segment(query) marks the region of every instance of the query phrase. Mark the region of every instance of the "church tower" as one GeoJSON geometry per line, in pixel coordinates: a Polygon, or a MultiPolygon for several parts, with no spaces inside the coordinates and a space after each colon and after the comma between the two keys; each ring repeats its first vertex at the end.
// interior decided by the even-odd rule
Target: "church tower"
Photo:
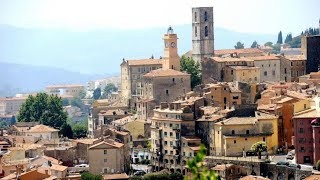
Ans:
{"type": "Polygon", "coordinates": [[[179,71],[180,71],[180,58],[178,54],[177,41],[177,34],[174,34],[172,27],[170,26],[167,31],[167,34],[165,34],[163,40],[164,40],[164,44],[163,69],[173,69],[179,71]]]}
{"type": "Polygon", "coordinates": [[[193,8],[192,9],[192,47],[193,45],[192,54],[192,58],[196,61],[200,62],[200,64],[204,57],[212,57],[214,52],[214,32],[213,11],[213,7],[195,7],[193,8]]]}

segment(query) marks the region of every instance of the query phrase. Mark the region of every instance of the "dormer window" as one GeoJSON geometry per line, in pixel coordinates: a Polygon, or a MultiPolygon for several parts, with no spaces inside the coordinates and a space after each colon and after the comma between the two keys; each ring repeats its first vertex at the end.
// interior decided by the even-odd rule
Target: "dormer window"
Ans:
{"type": "Polygon", "coordinates": [[[208,35],[208,26],[205,26],[205,37],[209,36],[208,35]]]}

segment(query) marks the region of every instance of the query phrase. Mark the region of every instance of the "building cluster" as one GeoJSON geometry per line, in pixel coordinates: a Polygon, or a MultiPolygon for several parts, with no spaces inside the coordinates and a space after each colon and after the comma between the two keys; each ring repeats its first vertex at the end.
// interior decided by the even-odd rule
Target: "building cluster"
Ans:
{"type": "MultiPolygon", "coordinates": [[[[88,171],[94,174],[104,174],[106,179],[120,177],[126,179],[130,169],[139,162],[148,162],[151,166],[144,169],[146,172],[166,170],[170,172],[177,172],[187,175],[190,171],[187,167],[187,162],[196,156],[202,143],[207,149],[206,165],[219,173],[220,179],[235,179],[266,178],[254,176],[259,175],[273,179],[292,179],[305,177],[311,173],[282,166],[283,169],[259,159],[249,161],[245,157],[257,153],[252,151],[252,146],[258,142],[266,143],[265,157],[295,150],[295,159],[298,164],[315,164],[320,158],[320,96],[318,95],[320,78],[319,68],[320,58],[319,54],[320,36],[302,36],[302,46],[299,54],[289,50],[279,55],[272,54],[270,48],[266,47],[238,49],[214,50],[213,7],[198,7],[192,9],[192,29],[193,49],[184,55],[201,63],[203,83],[191,89],[192,75],[180,70],[180,58],[178,54],[178,37],[171,26],[163,36],[163,55],[157,59],[153,56],[145,59],[131,60],[122,59],[119,91],[112,93],[108,99],[95,100],[92,104],[88,120],[88,139],[67,139],[58,136],[59,130],[33,122],[25,123],[16,123],[0,136],[0,177],[11,178],[36,176],[40,178],[79,178],[79,171],[88,171]]],[[[55,85],[46,87],[46,93],[67,97],[76,97],[87,88],[83,85],[55,85]]],[[[26,98],[0,99],[0,114],[5,118],[9,115],[15,115],[26,98]]],[[[104,88],[110,82],[104,79],[89,83],[87,89],[91,91],[97,88],[104,88]]]]}

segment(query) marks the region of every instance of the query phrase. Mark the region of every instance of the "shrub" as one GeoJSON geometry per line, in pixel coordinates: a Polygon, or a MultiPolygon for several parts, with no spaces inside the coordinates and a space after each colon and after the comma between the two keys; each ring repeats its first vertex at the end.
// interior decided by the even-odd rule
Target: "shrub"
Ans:
{"type": "Polygon", "coordinates": [[[320,160],[318,160],[316,164],[316,168],[319,172],[320,170],[320,160]]]}

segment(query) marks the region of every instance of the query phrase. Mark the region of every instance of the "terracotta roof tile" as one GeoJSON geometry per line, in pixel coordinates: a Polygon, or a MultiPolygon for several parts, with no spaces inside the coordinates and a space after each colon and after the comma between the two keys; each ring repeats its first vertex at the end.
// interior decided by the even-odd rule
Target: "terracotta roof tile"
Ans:
{"type": "Polygon", "coordinates": [[[41,125],[37,125],[33,127],[32,126],[30,130],[27,131],[30,132],[57,132],[60,130],[55,129],[45,125],[39,124],[41,125]]]}
{"type": "Polygon", "coordinates": [[[179,71],[178,71],[171,69],[163,70],[165,69],[156,69],[158,70],[154,70],[144,75],[144,77],[160,77],[175,76],[190,76],[189,74],[179,71]]]}
{"type": "Polygon", "coordinates": [[[103,144],[106,144],[112,146],[116,148],[120,148],[124,146],[124,144],[122,143],[120,143],[110,139],[110,142],[106,142],[109,140],[106,140],[91,146],[88,148],[91,149],[97,147],[103,144]]]}
{"type": "Polygon", "coordinates": [[[144,65],[162,65],[162,60],[160,59],[143,59],[139,60],[128,60],[128,64],[129,66],[144,65]]]}
{"type": "Polygon", "coordinates": [[[256,117],[234,117],[227,119],[217,123],[215,124],[224,125],[245,125],[249,124],[250,125],[255,124],[256,120],[257,121],[256,117]]]}
{"type": "Polygon", "coordinates": [[[63,171],[67,170],[68,167],[66,166],[54,164],[51,164],[53,165],[49,168],[56,171],[63,171]]]}
{"type": "Polygon", "coordinates": [[[306,56],[302,55],[289,55],[282,57],[291,61],[293,61],[298,60],[296,61],[301,60],[306,60],[306,56]]]}
{"type": "Polygon", "coordinates": [[[259,53],[263,53],[263,51],[259,49],[255,48],[245,48],[243,49],[226,49],[216,50],[214,51],[214,55],[220,55],[231,54],[235,53],[240,54],[250,54],[259,53]]]}
{"type": "Polygon", "coordinates": [[[252,59],[244,58],[243,57],[239,58],[225,57],[226,58],[222,57],[212,57],[209,59],[219,62],[232,62],[243,61],[247,61],[245,62],[249,61],[253,62],[253,61],[252,59]]]}
{"type": "Polygon", "coordinates": [[[108,174],[103,176],[103,178],[104,180],[108,180],[123,179],[127,179],[130,177],[125,173],[121,173],[123,174],[108,174]]]}
{"type": "Polygon", "coordinates": [[[242,180],[269,180],[271,179],[260,176],[257,176],[249,175],[250,176],[246,176],[239,179],[242,180]]]}
{"type": "Polygon", "coordinates": [[[248,58],[256,61],[265,60],[280,60],[280,58],[276,56],[272,55],[268,56],[262,56],[248,57],[248,58]]]}

